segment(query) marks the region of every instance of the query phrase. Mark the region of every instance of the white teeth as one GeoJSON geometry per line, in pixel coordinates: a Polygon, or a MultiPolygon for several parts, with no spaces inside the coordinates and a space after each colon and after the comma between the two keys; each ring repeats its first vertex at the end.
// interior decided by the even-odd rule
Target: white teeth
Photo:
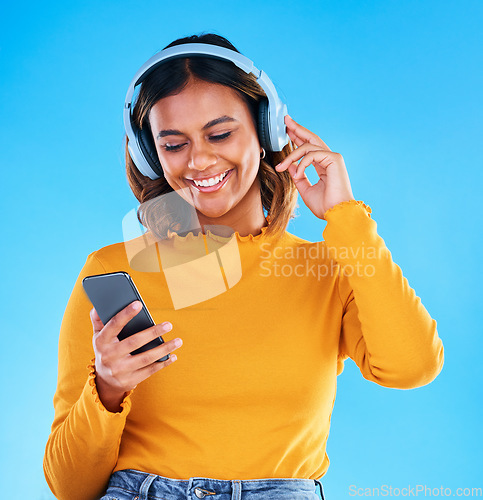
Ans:
{"type": "Polygon", "coordinates": [[[195,185],[200,186],[209,187],[217,184],[222,181],[227,174],[229,172],[226,172],[216,177],[201,181],[193,180],[195,184],[195,185]]]}

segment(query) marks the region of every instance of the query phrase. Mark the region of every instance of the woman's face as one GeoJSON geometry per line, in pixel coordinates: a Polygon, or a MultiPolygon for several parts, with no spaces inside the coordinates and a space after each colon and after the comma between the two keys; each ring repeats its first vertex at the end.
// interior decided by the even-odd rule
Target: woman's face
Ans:
{"type": "Polygon", "coordinates": [[[159,159],[167,181],[174,190],[187,189],[192,199],[187,199],[183,192],[177,191],[186,201],[195,206],[201,224],[211,224],[224,225],[235,228],[245,217],[262,213],[259,181],[257,177],[261,150],[254,122],[247,105],[232,88],[194,79],[178,94],[161,99],[152,108],[149,115],[150,124],[159,159]],[[211,184],[217,183],[209,186],[198,186],[195,181],[211,184]]]}

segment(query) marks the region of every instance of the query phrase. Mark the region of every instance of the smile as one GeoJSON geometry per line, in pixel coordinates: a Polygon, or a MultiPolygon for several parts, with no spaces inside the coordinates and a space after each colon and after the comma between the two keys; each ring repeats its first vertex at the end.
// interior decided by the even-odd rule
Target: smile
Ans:
{"type": "Polygon", "coordinates": [[[211,192],[216,191],[222,188],[226,183],[228,179],[231,175],[233,171],[233,168],[217,176],[207,179],[200,180],[200,181],[192,179],[187,179],[198,191],[205,192],[211,192]]]}

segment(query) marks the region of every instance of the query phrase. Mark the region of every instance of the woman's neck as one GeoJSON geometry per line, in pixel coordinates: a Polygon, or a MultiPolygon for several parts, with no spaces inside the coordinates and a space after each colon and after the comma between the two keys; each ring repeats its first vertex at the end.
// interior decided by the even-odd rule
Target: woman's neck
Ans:
{"type": "Polygon", "coordinates": [[[259,217],[255,220],[251,218],[246,220],[242,220],[237,223],[232,223],[230,224],[225,221],[221,225],[220,222],[213,224],[213,222],[207,223],[201,223],[201,229],[197,232],[202,231],[205,235],[208,229],[214,234],[227,237],[236,232],[241,236],[245,237],[251,234],[254,236],[258,235],[262,232],[261,228],[269,225],[262,211],[259,217]]]}

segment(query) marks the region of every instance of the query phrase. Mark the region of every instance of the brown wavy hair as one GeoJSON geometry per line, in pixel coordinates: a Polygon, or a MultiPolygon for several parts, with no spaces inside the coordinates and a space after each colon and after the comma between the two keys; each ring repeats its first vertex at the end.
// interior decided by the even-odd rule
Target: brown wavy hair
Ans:
{"type": "MultiPolygon", "coordinates": [[[[198,79],[227,86],[235,90],[248,106],[258,132],[258,109],[260,100],[267,96],[252,74],[248,74],[231,62],[207,57],[196,56],[172,59],[164,63],[149,74],[141,84],[138,96],[132,112],[134,123],[142,130],[145,126],[150,132],[149,114],[152,107],[162,98],[180,93],[192,79],[198,79]]],[[[187,215],[192,208],[181,196],[169,198],[177,202],[173,211],[173,201],[170,201],[170,210],[166,212],[166,206],[161,195],[165,195],[174,191],[164,177],[154,180],[142,174],[136,167],[128,151],[128,139],[126,135],[125,140],[125,154],[127,178],[131,189],[140,204],[137,213],[138,221],[160,238],[165,239],[169,231],[176,231],[182,233],[190,228],[186,226],[187,215]]],[[[260,160],[258,176],[261,188],[261,199],[263,208],[268,216],[269,224],[265,234],[278,238],[283,234],[296,208],[297,190],[288,169],[279,173],[273,168],[295,148],[291,140],[280,152],[266,152],[265,158],[260,160]]],[[[188,43],[205,43],[223,47],[239,52],[226,38],[212,33],[206,33],[178,39],[169,44],[165,48],[188,43]]]]}

